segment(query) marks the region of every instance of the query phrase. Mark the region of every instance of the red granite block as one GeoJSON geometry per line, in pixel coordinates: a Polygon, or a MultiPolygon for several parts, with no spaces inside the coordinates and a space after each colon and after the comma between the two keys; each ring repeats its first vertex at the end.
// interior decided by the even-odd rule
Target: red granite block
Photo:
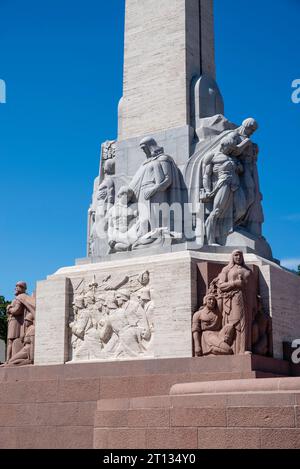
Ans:
{"type": "Polygon", "coordinates": [[[93,448],[96,449],[107,449],[109,448],[108,443],[108,435],[109,429],[100,429],[96,428],[94,429],[93,442],[93,448]]]}
{"type": "Polygon", "coordinates": [[[94,426],[61,426],[56,428],[57,434],[57,449],[93,449],[93,438],[94,426]]]}
{"type": "Polygon", "coordinates": [[[146,431],[143,429],[109,429],[107,432],[107,449],[146,449],[146,431]]]}
{"type": "Polygon", "coordinates": [[[222,427],[226,426],[226,413],[225,408],[210,408],[206,407],[198,408],[187,408],[180,407],[171,409],[171,427],[222,427]]]}
{"type": "Polygon", "coordinates": [[[169,409],[137,409],[135,410],[129,410],[128,415],[128,427],[139,428],[143,428],[154,427],[158,428],[163,427],[170,427],[170,413],[169,409]]]}
{"type": "Polygon", "coordinates": [[[152,428],[146,430],[146,438],[147,448],[152,449],[193,449],[197,448],[198,439],[197,432],[197,428],[152,428]]]}
{"type": "Polygon", "coordinates": [[[57,446],[57,434],[56,427],[52,426],[44,426],[40,425],[38,426],[31,426],[17,427],[17,448],[22,449],[55,449],[57,446]]]}
{"type": "Polygon", "coordinates": [[[294,407],[229,407],[227,410],[227,421],[228,427],[254,427],[252,428],[267,427],[273,428],[286,427],[291,428],[295,427],[295,422],[294,407]]]}
{"type": "Polygon", "coordinates": [[[77,403],[78,407],[78,425],[81,426],[86,426],[84,425],[90,426],[94,425],[95,414],[96,410],[96,402],[91,401],[93,402],[79,402],[77,403]]]}
{"type": "Polygon", "coordinates": [[[112,410],[108,411],[97,411],[95,415],[95,427],[105,428],[106,427],[118,428],[121,427],[127,427],[128,425],[128,411],[126,410],[112,410]]]}
{"type": "Polygon", "coordinates": [[[97,409],[100,410],[124,410],[129,408],[130,406],[130,399],[128,398],[124,398],[120,399],[100,399],[97,403],[97,409]]]}
{"type": "Polygon", "coordinates": [[[29,382],[30,390],[31,388],[32,400],[34,402],[58,402],[58,380],[42,380],[40,381],[35,381],[29,382]]]}
{"type": "Polygon", "coordinates": [[[99,398],[99,379],[69,379],[65,380],[59,380],[58,400],[61,401],[77,402],[78,401],[97,401],[99,398]]]}
{"type": "Polygon", "coordinates": [[[201,449],[260,449],[260,429],[239,429],[217,428],[198,428],[198,448],[201,449]]]}
{"type": "Polygon", "coordinates": [[[23,404],[19,404],[15,405],[16,411],[16,416],[17,426],[27,426],[25,425],[31,426],[36,425],[36,404],[32,403],[32,404],[21,403],[23,404]]]}
{"type": "Polygon", "coordinates": [[[16,408],[17,406],[14,404],[1,404],[0,402],[0,425],[2,426],[9,427],[13,427],[17,425],[16,408]]]}
{"type": "Polygon", "coordinates": [[[300,429],[293,429],[283,428],[281,429],[261,429],[261,449],[300,449],[300,429]]]}
{"type": "Polygon", "coordinates": [[[16,428],[14,427],[1,427],[0,425],[0,449],[13,449],[17,448],[17,435],[16,428]]]}
{"type": "Polygon", "coordinates": [[[133,409],[158,408],[166,408],[170,407],[171,403],[171,397],[169,396],[155,396],[153,397],[139,397],[130,399],[130,408],[133,409]]]}

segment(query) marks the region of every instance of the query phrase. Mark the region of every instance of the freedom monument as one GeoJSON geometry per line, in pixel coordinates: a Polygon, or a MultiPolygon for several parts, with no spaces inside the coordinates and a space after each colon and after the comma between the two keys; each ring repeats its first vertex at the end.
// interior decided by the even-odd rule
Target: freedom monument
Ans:
{"type": "Polygon", "coordinates": [[[125,42],[123,92],[118,111],[118,137],[102,144],[99,171],[94,183],[91,205],[88,210],[87,255],[73,266],[64,267],[37,284],[34,329],[34,366],[16,367],[13,357],[0,371],[1,386],[6,386],[9,406],[20,404],[14,388],[24,386],[23,399],[29,411],[21,423],[16,419],[7,434],[13,447],[45,447],[144,448],[265,447],[300,446],[299,421],[300,378],[290,377],[298,371],[287,359],[286,349],[300,334],[300,278],[281,268],[263,234],[264,215],[257,162],[261,155],[254,137],[259,125],[254,117],[245,116],[244,122],[234,123],[227,119],[215,71],[213,0],[126,0],[125,42]],[[20,432],[25,424],[31,438],[20,432]]]}

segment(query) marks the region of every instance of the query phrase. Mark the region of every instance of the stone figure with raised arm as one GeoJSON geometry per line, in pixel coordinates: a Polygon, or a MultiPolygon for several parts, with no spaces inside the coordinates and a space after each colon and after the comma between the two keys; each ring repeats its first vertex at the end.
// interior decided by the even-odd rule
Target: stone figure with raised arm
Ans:
{"type": "Polygon", "coordinates": [[[25,327],[24,323],[25,317],[28,312],[35,316],[36,301],[34,296],[30,296],[26,293],[27,289],[27,285],[26,282],[17,282],[15,289],[15,299],[7,308],[8,323],[7,342],[7,362],[23,348],[23,340],[25,333],[25,327]]]}
{"type": "Polygon", "coordinates": [[[241,187],[240,177],[243,172],[243,167],[238,158],[234,155],[237,151],[238,139],[236,135],[232,134],[225,137],[221,142],[219,151],[206,156],[203,163],[203,185],[204,189],[200,195],[201,202],[208,204],[211,203],[212,208],[205,224],[208,245],[222,245],[226,243],[226,239],[229,233],[233,231],[235,224],[235,220],[241,217],[245,212],[245,197],[241,187]]]}

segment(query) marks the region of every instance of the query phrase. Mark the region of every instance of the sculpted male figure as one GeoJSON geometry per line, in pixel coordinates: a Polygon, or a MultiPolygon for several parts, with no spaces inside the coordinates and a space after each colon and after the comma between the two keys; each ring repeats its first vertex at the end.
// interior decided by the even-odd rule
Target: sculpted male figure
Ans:
{"type": "Polygon", "coordinates": [[[159,225],[158,205],[166,202],[169,206],[174,203],[181,203],[182,197],[179,171],[173,159],[164,153],[164,149],[158,146],[156,142],[153,138],[146,138],[141,141],[140,146],[146,155],[147,159],[136,173],[131,182],[130,186],[138,203],[138,216],[139,220],[138,227],[138,237],[140,238],[157,229],[169,226],[169,220],[162,220],[162,226],[159,225]]]}
{"type": "Polygon", "coordinates": [[[34,363],[34,344],[35,334],[34,317],[32,313],[28,313],[25,318],[24,323],[26,331],[22,341],[22,347],[17,353],[13,355],[10,359],[4,366],[20,366],[29,365],[34,363]]]}
{"type": "Polygon", "coordinates": [[[137,213],[134,206],[130,205],[133,195],[132,189],[122,185],[118,193],[116,203],[110,210],[108,214],[108,242],[110,249],[110,253],[126,251],[129,251],[137,239],[137,230],[136,221],[137,213]]]}
{"type": "Polygon", "coordinates": [[[26,282],[17,282],[15,289],[15,298],[13,302],[7,308],[8,321],[7,346],[7,361],[11,360],[11,357],[21,350],[23,345],[22,340],[25,334],[24,320],[27,312],[30,312],[34,318],[35,314],[35,298],[30,296],[26,294],[27,286],[26,282]]]}
{"type": "Polygon", "coordinates": [[[242,185],[246,198],[246,207],[245,214],[238,221],[240,225],[245,227],[248,231],[257,236],[261,236],[262,232],[262,225],[264,221],[264,218],[262,206],[262,195],[260,191],[259,179],[257,165],[259,150],[258,146],[252,142],[250,138],[258,130],[258,124],[256,120],[252,118],[245,119],[241,126],[235,133],[239,141],[238,150],[238,155],[244,169],[241,179],[242,185]]]}
{"type": "Polygon", "coordinates": [[[245,212],[245,199],[243,191],[241,189],[240,176],[243,172],[243,167],[240,162],[234,155],[237,148],[237,139],[235,135],[229,135],[222,140],[219,151],[206,156],[203,163],[203,179],[204,193],[201,194],[201,199],[203,203],[207,203],[211,202],[213,206],[205,225],[208,244],[212,245],[217,244],[225,244],[227,235],[233,230],[236,219],[239,219],[245,212]]]}

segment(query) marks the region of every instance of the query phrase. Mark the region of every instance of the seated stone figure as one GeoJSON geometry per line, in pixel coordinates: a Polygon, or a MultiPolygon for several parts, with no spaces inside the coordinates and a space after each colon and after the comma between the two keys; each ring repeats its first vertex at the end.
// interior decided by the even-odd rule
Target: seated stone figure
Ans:
{"type": "Polygon", "coordinates": [[[120,188],[117,197],[116,204],[109,210],[108,217],[108,241],[110,249],[109,253],[127,251],[131,250],[132,245],[136,242],[138,237],[137,232],[137,225],[136,221],[137,215],[134,205],[130,205],[133,194],[132,190],[129,188],[124,186],[120,188]]]}
{"type": "Polygon", "coordinates": [[[233,351],[231,347],[234,337],[234,327],[231,325],[222,326],[222,315],[218,308],[217,301],[214,295],[210,294],[204,298],[204,306],[199,311],[194,314],[193,319],[192,329],[195,353],[196,356],[219,355],[232,355],[233,351]]]}

